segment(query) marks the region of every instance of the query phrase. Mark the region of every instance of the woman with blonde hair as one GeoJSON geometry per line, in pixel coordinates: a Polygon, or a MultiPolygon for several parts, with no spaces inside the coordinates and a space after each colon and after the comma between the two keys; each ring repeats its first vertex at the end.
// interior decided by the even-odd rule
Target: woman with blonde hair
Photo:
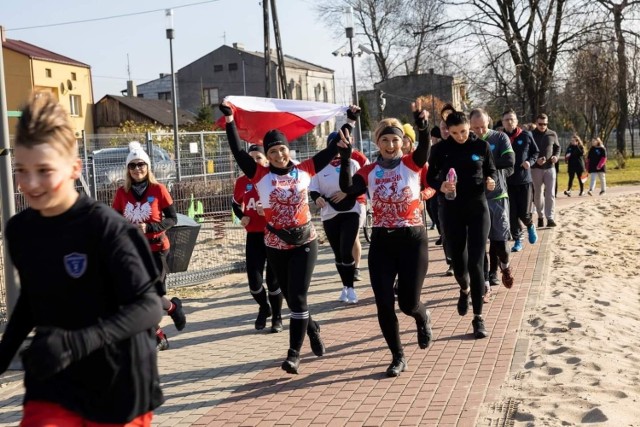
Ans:
{"type": "Polygon", "coordinates": [[[605,194],[606,190],[606,167],[607,155],[605,146],[600,138],[594,138],[591,143],[592,145],[587,155],[587,169],[590,175],[590,186],[588,192],[589,196],[592,196],[592,192],[594,191],[596,178],[600,180],[600,186],[601,190],[599,195],[605,194]]]}
{"type": "Polygon", "coordinates": [[[349,135],[341,134],[341,139],[348,147],[341,150],[340,189],[351,196],[368,192],[373,211],[373,228],[368,260],[371,283],[377,307],[379,325],[392,355],[392,361],[386,371],[387,376],[394,377],[406,370],[407,364],[400,336],[398,320],[395,311],[394,284],[397,275],[398,279],[397,292],[398,304],[403,313],[414,318],[417,326],[417,339],[419,347],[423,349],[428,347],[432,339],[429,314],[420,299],[421,292],[428,265],[428,239],[421,212],[421,170],[426,164],[430,143],[430,139],[427,121],[428,113],[422,110],[420,100],[411,105],[419,134],[419,144],[414,151],[404,154],[402,150],[405,133],[402,124],[397,119],[391,118],[381,120],[373,134],[380,153],[377,161],[360,169],[352,176],[349,167],[351,148],[348,143],[349,135]]]}
{"type": "MultiPolygon", "coordinates": [[[[138,227],[145,236],[151,248],[157,266],[161,273],[161,291],[163,308],[172,319],[178,331],[183,330],[186,325],[186,319],[181,300],[176,297],[169,299],[165,297],[166,293],[165,279],[168,272],[167,260],[170,244],[166,231],[177,223],[177,215],[172,198],[165,186],[157,181],[151,169],[151,160],[138,141],[132,141],[129,145],[129,153],[126,160],[126,173],[124,186],[118,188],[111,206],[130,222],[138,227]]],[[[157,349],[161,351],[169,348],[169,342],[163,330],[158,326],[156,330],[157,349]]]]}

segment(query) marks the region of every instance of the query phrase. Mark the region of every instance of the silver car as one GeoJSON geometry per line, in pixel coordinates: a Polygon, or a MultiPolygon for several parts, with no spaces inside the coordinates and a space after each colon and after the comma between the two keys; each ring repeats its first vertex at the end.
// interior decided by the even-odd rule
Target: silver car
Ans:
{"type": "MultiPolygon", "coordinates": [[[[93,174],[95,181],[96,189],[112,188],[116,188],[124,184],[126,169],[126,159],[129,153],[129,147],[119,147],[117,148],[106,148],[94,151],[91,156],[89,167],[93,166],[93,174]]],[[[157,146],[153,146],[153,155],[151,156],[152,170],[156,178],[160,182],[164,184],[170,192],[176,178],[176,168],[174,162],[163,148],[157,146]]]]}

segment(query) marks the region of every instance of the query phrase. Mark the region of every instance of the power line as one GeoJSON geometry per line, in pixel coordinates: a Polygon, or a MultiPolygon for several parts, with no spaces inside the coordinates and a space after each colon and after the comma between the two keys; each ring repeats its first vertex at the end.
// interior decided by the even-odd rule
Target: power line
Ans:
{"type": "Polygon", "coordinates": [[[26,27],[7,29],[4,31],[16,31],[34,29],[68,25],[91,22],[108,20],[153,13],[159,12],[168,9],[179,9],[209,3],[221,1],[219,0],[208,0],[204,1],[159,9],[138,12],[134,12],[126,14],[116,15],[105,17],[63,22],[59,23],[48,24],[26,27]]]}

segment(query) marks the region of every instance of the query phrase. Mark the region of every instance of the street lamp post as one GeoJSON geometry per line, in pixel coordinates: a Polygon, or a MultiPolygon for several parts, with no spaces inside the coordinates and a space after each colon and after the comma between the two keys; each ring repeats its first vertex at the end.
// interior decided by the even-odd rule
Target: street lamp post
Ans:
{"type": "MultiPolygon", "coordinates": [[[[355,56],[353,48],[354,25],[353,24],[353,8],[350,6],[345,8],[344,17],[346,36],[349,40],[349,47],[350,49],[348,55],[351,60],[352,76],[353,98],[354,105],[359,106],[358,94],[356,85],[355,62],[354,63],[355,56]]],[[[356,123],[355,134],[354,140],[357,148],[362,149],[361,143],[362,141],[360,120],[358,119],[356,123]]]]}
{"type": "Polygon", "coordinates": [[[174,70],[174,66],[172,42],[175,36],[173,26],[173,9],[165,9],[166,25],[166,36],[169,40],[170,52],[171,82],[172,86],[172,99],[173,121],[174,145],[174,155],[176,163],[176,179],[179,183],[181,179],[181,173],[180,150],[178,135],[178,120],[177,101],[176,82],[174,70]]]}

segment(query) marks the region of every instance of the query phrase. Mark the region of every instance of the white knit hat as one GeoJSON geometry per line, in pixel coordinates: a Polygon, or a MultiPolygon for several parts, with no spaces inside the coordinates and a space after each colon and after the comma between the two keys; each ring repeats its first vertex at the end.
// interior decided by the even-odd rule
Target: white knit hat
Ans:
{"type": "Polygon", "coordinates": [[[139,141],[133,141],[129,143],[129,149],[130,151],[127,157],[126,164],[130,164],[133,160],[140,160],[144,162],[148,165],[152,164],[148,155],[144,150],[139,141]]]}

